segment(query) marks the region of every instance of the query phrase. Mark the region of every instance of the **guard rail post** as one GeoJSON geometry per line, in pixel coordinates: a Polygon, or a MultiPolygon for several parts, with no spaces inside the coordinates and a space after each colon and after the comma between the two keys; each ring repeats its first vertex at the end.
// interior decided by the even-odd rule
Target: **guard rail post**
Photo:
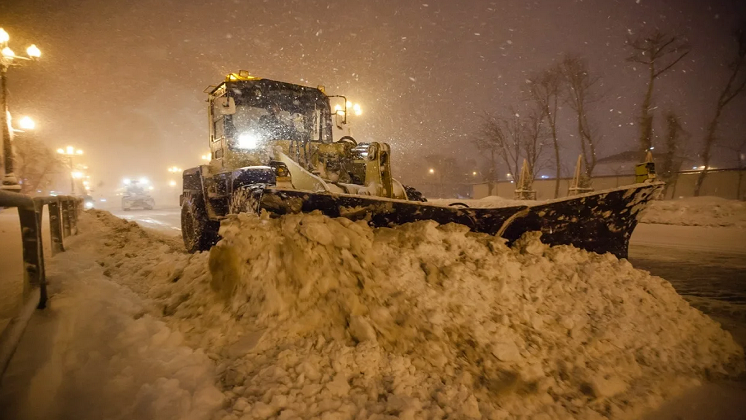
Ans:
{"type": "Polygon", "coordinates": [[[62,213],[63,231],[63,238],[71,235],[71,225],[70,220],[71,218],[70,203],[64,199],[61,204],[62,213]]]}
{"type": "Polygon", "coordinates": [[[62,216],[60,202],[60,198],[55,198],[55,200],[48,202],[48,206],[50,223],[50,231],[52,255],[62,252],[64,252],[63,237],[62,216]]]}
{"type": "Polygon", "coordinates": [[[31,207],[23,207],[19,206],[18,210],[22,233],[24,272],[24,289],[38,287],[40,292],[40,300],[37,308],[41,309],[45,307],[47,294],[44,268],[43,261],[43,249],[41,231],[41,217],[43,209],[43,205],[36,201],[31,201],[31,207]]]}

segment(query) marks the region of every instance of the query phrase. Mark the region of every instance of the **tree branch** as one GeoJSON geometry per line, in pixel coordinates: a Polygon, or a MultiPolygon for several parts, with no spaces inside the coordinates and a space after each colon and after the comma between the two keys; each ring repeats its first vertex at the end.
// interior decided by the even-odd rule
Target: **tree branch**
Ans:
{"type": "Polygon", "coordinates": [[[654,79],[656,78],[663,73],[671,68],[686,56],[690,51],[691,50],[687,50],[680,56],[675,60],[667,66],[661,70],[657,71],[659,72],[654,73],[653,77],[654,79]]]}

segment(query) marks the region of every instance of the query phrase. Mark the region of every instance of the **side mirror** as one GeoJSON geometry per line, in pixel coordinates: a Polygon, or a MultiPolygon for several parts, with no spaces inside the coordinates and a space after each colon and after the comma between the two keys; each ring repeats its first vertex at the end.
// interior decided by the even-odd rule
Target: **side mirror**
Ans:
{"type": "Polygon", "coordinates": [[[222,96],[223,97],[216,98],[214,102],[214,109],[216,114],[223,115],[232,115],[236,113],[236,108],[234,98],[230,97],[222,96]]]}

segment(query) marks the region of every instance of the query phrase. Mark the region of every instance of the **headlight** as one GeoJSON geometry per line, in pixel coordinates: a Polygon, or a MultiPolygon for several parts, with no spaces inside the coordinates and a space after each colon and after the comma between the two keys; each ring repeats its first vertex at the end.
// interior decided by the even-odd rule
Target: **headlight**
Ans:
{"type": "Polygon", "coordinates": [[[85,209],[92,209],[94,207],[94,203],[90,201],[86,201],[84,204],[85,209]]]}
{"type": "Polygon", "coordinates": [[[239,148],[249,150],[257,148],[259,144],[259,138],[256,134],[252,133],[243,133],[239,135],[237,140],[239,148]]]}

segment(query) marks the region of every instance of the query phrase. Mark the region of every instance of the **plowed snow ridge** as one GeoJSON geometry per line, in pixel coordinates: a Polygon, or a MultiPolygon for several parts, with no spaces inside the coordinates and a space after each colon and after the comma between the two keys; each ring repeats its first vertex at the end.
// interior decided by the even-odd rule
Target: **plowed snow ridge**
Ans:
{"type": "Polygon", "coordinates": [[[744,371],[744,352],[720,326],[684,301],[667,281],[633,268],[627,261],[563,246],[550,248],[540,243],[536,234],[527,234],[510,249],[498,237],[469,233],[464,226],[420,222],[391,229],[373,229],[362,223],[316,215],[292,215],[270,220],[241,214],[222,223],[223,239],[210,253],[188,255],[179,246],[102,211],[85,213],[80,224],[89,235],[85,245],[110,277],[148,298],[169,327],[180,331],[191,346],[201,348],[216,362],[227,405],[215,416],[226,419],[261,419],[509,418],[562,419],[635,418],[706,377],[732,377],[744,371]]]}

